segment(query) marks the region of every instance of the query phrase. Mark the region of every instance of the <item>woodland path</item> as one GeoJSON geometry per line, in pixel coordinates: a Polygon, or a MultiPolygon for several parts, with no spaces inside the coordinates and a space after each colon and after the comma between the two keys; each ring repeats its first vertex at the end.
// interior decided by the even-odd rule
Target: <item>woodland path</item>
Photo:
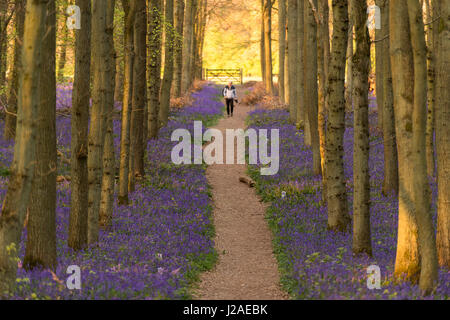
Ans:
{"type": "MultiPolygon", "coordinates": [[[[288,295],[280,289],[280,278],[272,247],[272,235],[265,220],[266,205],[260,201],[254,190],[239,181],[239,177],[246,175],[246,165],[219,165],[215,164],[208,167],[207,172],[207,178],[212,188],[214,207],[213,217],[216,231],[215,244],[216,249],[219,254],[219,260],[213,270],[202,274],[199,286],[194,292],[194,298],[202,300],[275,300],[288,299],[288,295]]],[[[235,108],[234,117],[221,119],[214,128],[222,131],[225,140],[225,129],[245,129],[245,118],[252,107],[239,104],[235,108]]],[[[243,97],[238,91],[238,97],[243,97]]],[[[224,149],[224,160],[226,154],[224,149]]]]}

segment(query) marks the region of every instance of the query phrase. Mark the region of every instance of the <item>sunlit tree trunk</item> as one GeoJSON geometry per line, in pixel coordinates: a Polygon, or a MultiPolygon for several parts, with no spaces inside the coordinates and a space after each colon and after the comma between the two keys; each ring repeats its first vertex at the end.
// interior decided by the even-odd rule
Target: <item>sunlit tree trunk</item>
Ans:
{"type": "Polygon", "coordinates": [[[389,49],[389,2],[382,2],[380,7],[381,11],[382,29],[383,30],[382,39],[383,44],[380,50],[384,56],[383,59],[383,71],[382,73],[383,79],[382,83],[383,87],[383,109],[382,113],[383,119],[383,126],[382,124],[384,147],[384,178],[382,190],[384,195],[388,195],[393,192],[397,194],[399,189],[398,172],[398,162],[395,126],[394,103],[393,98],[392,77],[390,56],[389,49]]]}
{"type": "Polygon", "coordinates": [[[427,170],[426,155],[426,147],[425,134],[426,130],[427,74],[427,65],[426,60],[427,52],[422,11],[422,7],[419,0],[408,0],[408,11],[414,62],[414,98],[413,121],[413,137],[412,141],[413,155],[412,159],[414,168],[413,181],[414,186],[413,191],[413,195],[416,219],[417,220],[421,271],[419,285],[424,294],[429,295],[436,288],[438,277],[438,268],[436,244],[435,231],[432,219],[427,170]]]}
{"type": "Polygon", "coordinates": [[[108,85],[110,74],[110,66],[108,62],[110,55],[108,36],[108,32],[107,16],[109,0],[97,0],[93,2],[92,19],[92,64],[93,66],[92,105],[90,117],[90,126],[88,140],[88,182],[89,186],[88,201],[88,243],[92,244],[98,241],[99,229],[99,215],[103,174],[103,156],[107,119],[107,97],[108,85]]]}
{"type": "Polygon", "coordinates": [[[18,92],[19,82],[19,75],[21,68],[21,55],[24,29],[25,11],[25,0],[16,1],[15,26],[15,31],[16,31],[14,43],[14,57],[12,69],[12,74],[10,82],[9,94],[7,106],[8,112],[6,113],[4,133],[5,140],[9,140],[14,138],[16,129],[18,92]]]}
{"type": "Polygon", "coordinates": [[[87,221],[88,199],[88,171],[87,167],[88,147],[88,123],[89,117],[90,83],[91,41],[91,0],[77,0],[76,3],[85,14],[82,15],[81,20],[82,28],[75,31],[75,71],[72,97],[71,122],[71,200],[69,226],[69,233],[68,244],[72,249],[79,250],[83,248],[87,245],[87,221]]]}
{"type": "MultiPolygon", "coordinates": [[[[6,83],[7,56],[8,34],[8,26],[11,19],[13,15],[9,7],[9,0],[0,0],[0,87],[3,87],[6,83]]],[[[1,93],[2,100],[5,98],[5,94],[1,93]]]]}
{"type": "MultiPolygon", "coordinates": [[[[60,47],[60,52],[58,64],[58,70],[57,77],[59,83],[64,82],[64,73],[66,64],[67,56],[67,47],[69,44],[69,30],[66,25],[65,21],[66,17],[66,15],[64,14],[62,17],[64,21],[62,25],[61,36],[62,37],[60,47]]],[[[61,2],[61,11],[65,13],[68,4],[67,0],[65,0],[61,2]]]]}
{"type": "Polygon", "coordinates": [[[279,95],[281,102],[284,103],[285,101],[285,62],[286,40],[286,34],[285,30],[286,26],[286,0],[279,0],[278,24],[279,40],[279,73],[278,77],[279,95]]]}
{"type": "Polygon", "coordinates": [[[174,97],[180,97],[181,95],[182,66],[183,56],[183,37],[184,21],[184,17],[185,7],[184,0],[176,0],[175,10],[174,17],[174,26],[176,33],[176,44],[174,52],[174,70],[173,89],[173,93],[174,97]]]}
{"type": "Polygon", "coordinates": [[[161,17],[162,7],[161,0],[152,0],[149,4],[149,28],[148,32],[149,36],[148,81],[148,90],[149,94],[148,105],[149,114],[148,121],[148,138],[153,139],[157,137],[159,130],[159,123],[158,119],[160,104],[161,71],[162,29],[161,17]]]}
{"type": "Polygon", "coordinates": [[[289,118],[291,123],[295,124],[297,120],[297,100],[298,88],[295,84],[297,77],[296,69],[297,57],[297,27],[298,19],[297,0],[288,0],[288,44],[289,48],[288,59],[289,70],[288,75],[290,85],[289,86],[289,107],[290,113],[289,118]]]}
{"type": "Polygon", "coordinates": [[[369,163],[369,152],[370,148],[369,141],[368,95],[369,87],[368,81],[370,65],[370,39],[368,30],[366,24],[367,3],[359,0],[352,0],[352,17],[354,20],[356,39],[356,49],[353,59],[353,72],[354,86],[353,90],[354,112],[354,151],[353,155],[354,187],[353,216],[353,252],[356,254],[365,253],[371,256],[372,252],[370,221],[370,186],[369,163]]]}
{"type": "Polygon", "coordinates": [[[3,203],[0,219],[0,295],[13,291],[15,285],[19,244],[30,197],[33,179],[34,175],[38,109],[41,72],[41,56],[43,40],[46,30],[45,26],[48,1],[27,1],[22,58],[22,72],[20,73],[17,127],[13,161],[11,167],[11,173],[6,194],[3,203]]]}
{"type": "Polygon", "coordinates": [[[160,121],[163,126],[167,125],[170,106],[170,94],[173,76],[173,57],[174,49],[173,44],[174,40],[173,27],[173,22],[174,18],[173,13],[173,0],[166,0],[165,19],[165,52],[164,75],[162,83],[161,92],[161,104],[159,116],[160,121]]]}
{"type": "Polygon", "coordinates": [[[304,142],[307,146],[311,146],[311,138],[308,120],[307,111],[304,101],[304,81],[305,77],[304,70],[305,69],[304,62],[304,43],[305,39],[304,34],[304,23],[305,19],[304,18],[305,10],[304,10],[306,3],[305,1],[297,1],[297,23],[296,34],[297,32],[296,41],[297,46],[296,49],[296,60],[295,64],[296,68],[295,72],[295,76],[297,88],[296,97],[296,121],[298,128],[303,129],[304,133],[304,142]]]}
{"type": "Polygon", "coordinates": [[[317,0],[312,0],[309,2],[305,3],[304,12],[304,41],[303,52],[304,74],[304,104],[309,125],[313,155],[313,171],[315,175],[321,174],[320,140],[319,138],[318,123],[318,78],[317,74],[318,70],[317,42],[317,26],[314,15],[313,9],[317,11],[317,0]],[[311,2],[314,6],[314,8],[311,7],[311,2]]]}
{"type": "Polygon", "coordinates": [[[102,187],[100,204],[99,221],[100,226],[105,227],[110,226],[113,212],[115,179],[115,165],[114,142],[113,122],[114,110],[115,76],[116,78],[116,63],[115,59],[116,55],[114,47],[114,39],[113,35],[114,31],[114,22],[115,0],[108,0],[107,19],[107,31],[108,51],[109,53],[107,62],[109,67],[108,70],[108,77],[106,87],[107,88],[106,95],[106,104],[107,110],[105,111],[106,119],[106,128],[103,157],[103,168],[102,187]]]}
{"type": "MultiPolygon", "coordinates": [[[[119,205],[128,205],[129,176],[130,152],[130,124],[133,90],[133,79],[134,57],[134,24],[137,0],[132,0],[128,5],[124,5],[125,11],[125,56],[124,79],[124,94],[122,108],[120,155],[119,186],[119,190],[118,201],[119,205]]],[[[124,0],[122,4],[126,4],[124,0]]]]}
{"type": "Polygon", "coordinates": [[[183,55],[182,76],[182,82],[181,86],[182,90],[182,93],[186,93],[189,89],[191,84],[190,83],[192,77],[191,72],[193,45],[194,23],[193,19],[196,8],[196,4],[197,0],[186,1],[186,6],[184,22],[183,39],[183,50],[182,57],[183,55]]]}
{"type": "Polygon", "coordinates": [[[351,10],[349,7],[349,26],[347,44],[347,58],[346,69],[347,67],[346,74],[346,81],[345,94],[346,110],[350,113],[353,109],[352,103],[353,82],[354,84],[353,77],[353,55],[354,51],[353,38],[353,22],[351,18],[350,19],[351,14],[351,10]]]}
{"type": "Polygon", "coordinates": [[[394,104],[398,157],[399,173],[399,215],[397,249],[395,267],[395,274],[398,278],[404,275],[415,283],[418,279],[420,268],[420,261],[419,257],[417,224],[414,212],[413,182],[412,173],[414,169],[412,158],[413,154],[412,143],[413,120],[412,116],[414,96],[410,85],[414,83],[414,75],[412,49],[411,44],[406,0],[391,0],[389,7],[390,49],[391,63],[393,84],[394,104]]]}
{"type": "Polygon", "coordinates": [[[261,73],[261,77],[264,84],[265,82],[265,76],[266,72],[265,70],[266,66],[265,59],[265,26],[264,15],[265,1],[267,0],[261,0],[261,23],[260,44],[260,55],[261,73]]]}
{"type": "Polygon", "coordinates": [[[450,93],[448,89],[450,78],[448,70],[450,69],[450,9],[448,0],[440,0],[434,4],[439,4],[440,8],[439,31],[437,35],[438,50],[437,51],[437,63],[436,68],[437,72],[436,83],[436,130],[438,193],[438,202],[437,242],[439,261],[440,265],[450,268],[450,93]]]}
{"type": "Polygon", "coordinates": [[[348,211],[347,197],[344,170],[343,156],[344,150],[343,145],[343,141],[345,129],[345,74],[346,52],[347,45],[349,24],[348,13],[348,4],[346,0],[333,0],[333,35],[331,56],[329,73],[327,99],[328,121],[326,139],[326,170],[327,178],[328,228],[332,230],[341,231],[345,231],[350,222],[348,211]]]}
{"type": "Polygon", "coordinates": [[[265,76],[264,74],[265,82],[265,88],[269,95],[272,95],[274,90],[273,85],[272,57],[272,38],[271,40],[272,32],[272,0],[265,0],[264,11],[264,48],[265,52],[264,56],[265,60],[265,76]]]}
{"type": "MultiPolygon", "coordinates": [[[[385,61],[384,56],[384,52],[385,48],[384,44],[388,39],[383,40],[385,36],[385,31],[382,25],[382,29],[375,29],[375,58],[376,80],[376,97],[378,116],[378,128],[383,131],[383,117],[384,95],[385,97],[384,91],[383,80],[385,76],[384,73],[384,63],[385,61]]],[[[387,5],[386,0],[376,0],[375,3],[381,10],[387,5]]],[[[383,19],[384,10],[381,14],[381,19],[383,19]]]]}
{"type": "Polygon", "coordinates": [[[290,91],[289,70],[289,45],[287,40],[288,36],[287,21],[287,17],[286,19],[286,37],[285,35],[286,41],[285,53],[284,68],[284,103],[288,105],[290,105],[289,96],[290,98],[290,91]]]}

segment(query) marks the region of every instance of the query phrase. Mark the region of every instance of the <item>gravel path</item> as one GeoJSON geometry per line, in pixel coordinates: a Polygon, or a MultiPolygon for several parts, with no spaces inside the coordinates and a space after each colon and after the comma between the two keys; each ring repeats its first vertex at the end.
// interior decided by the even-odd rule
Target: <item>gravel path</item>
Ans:
{"type": "MultiPolygon", "coordinates": [[[[254,190],[239,181],[239,176],[245,176],[246,165],[215,165],[208,166],[207,177],[209,182],[213,189],[214,211],[214,222],[216,230],[215,247],[220,256],[217,265],[212,271],[202,274],[199,286],[194,293],[194,298],[202,300],[271,300],[288,299],[288,295],[280,288],[280,281],[276,259],[272,251],[272,235],[264,218],[266,207],[259,199],[254,190]]],[[[222,119],[215,128],[221,130],[225,139],[225,129],[245,129],[245,118],[251,107],[238,104],[234,113],[234,117],[222,119]]]]}

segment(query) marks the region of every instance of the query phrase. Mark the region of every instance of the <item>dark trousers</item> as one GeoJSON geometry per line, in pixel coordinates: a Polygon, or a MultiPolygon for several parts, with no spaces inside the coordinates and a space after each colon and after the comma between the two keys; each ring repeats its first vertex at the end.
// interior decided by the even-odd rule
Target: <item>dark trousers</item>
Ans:
{"type": "Polygon", "coordinates": [[[227,114],[230,115],[230,114],[233,115],[234,105],[234,99],[225,99],[226,101],[227,110],[227,114]]]}

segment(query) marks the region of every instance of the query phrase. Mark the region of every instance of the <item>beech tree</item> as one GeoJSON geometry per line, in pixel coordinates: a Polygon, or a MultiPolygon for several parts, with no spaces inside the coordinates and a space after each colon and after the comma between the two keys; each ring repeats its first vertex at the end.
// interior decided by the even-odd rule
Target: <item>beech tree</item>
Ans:
{"type": "Polygon", "coordinates": [[[345,68],[347,41],[349,25],[348,12],[348,5],[346,0],[333,0],[333,35],[331,56],[328,83],[327,99],[328,120],[326,136],[326,161],[327,187],[328,219],[328,228],[332,230],[341,231],[346,231],[347,227],[350,222],[350,218],[348,214],[348,210],[346,186],[344,173],[343,154],[343,141],[345,129],[345,68]]]}
{"type": "Polygon", "coordinates": [[[272,60],[272,38],[271,40],[272,32],[272,0],[265,0],[263,9],[264,27],[264,61],[265,66],[264,71],[265,86],[266,90],[269,94],[273,94],[273,83],[272,60]]]}
{"type": "Polygon", "coordinates": [[[184,22],[183,39],[183,50],[182,54],[183,58],[182,73],[182,80],[181,87],[182,93],[186,93],[190,87],[192,78],[192,68],[191,70],[193,48],[194,30],[194,18],[197,5],[196,4],[198,0],[186,1],[186,6],[184,22]]]}
{"type": "Polygon", "coordinates": [[[285,63],[286,39],[286,0],[279,0],[278,24],[278,28],[279,36],[278,34],[279,46],[279,73],[278,77],[279,95],[280,99],[284,104],[285,100],[285,63]]]}
{"type": "Polygon", "coordinates": [[[17,260],[20,239],[31,192],[34,175],[36,148],[37,119],[39,102],[39,83],[42,71],[40,67],[42,60],[41,54],[43,45],[43,39],[46,31],[47,7],[49,1],[41,0],[39,1],[27,1],[24,31],[22,58],[22,70],[20,77],[16,136],[14,150],[14,156],[11,167],[11,173],[6,194],[4,199],[0,217],[0,294],[3,295],[13,291],[16,282],[17,260]]]}
{"type": "Polygon", "coordinates": [[[297,9],[297,0],[288,0],[288,44],[289,48],[288,59],[289,71],[288,76],[290,84],[289,87],[289,116],[290,122],[295,124],[297,120],[297,104],[298,86],[295,85],[294,79],[297,79],[296,67],[297,47],[297,38],[296,33],[298,12],[297,9]]]}
{"type": "Polygon", "coordinates": [[[183,39],[184,21],[185,7],[184,0],[175,0],[174,23],[174,28],[176,32],[175,39],[176,37],[176,42],[174,50],[174,62],[173,85],[173,93],[174,97],[180,97],[181,95],[182,66],[183,60],[183,39]]]}

